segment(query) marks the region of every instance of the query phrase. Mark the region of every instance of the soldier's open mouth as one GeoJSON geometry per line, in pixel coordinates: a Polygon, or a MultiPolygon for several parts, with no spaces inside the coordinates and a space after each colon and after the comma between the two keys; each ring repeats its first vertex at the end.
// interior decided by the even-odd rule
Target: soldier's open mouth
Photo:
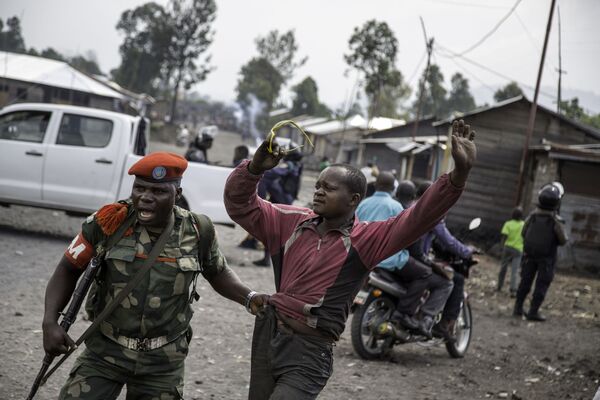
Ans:
{"type": "Polygon", "coordinates": [[[143,210],[139,210],[138,213],[138,218],[142,220],[149,220],[153,218],[154,216],[154,212],[150,211],[143,210]]]}

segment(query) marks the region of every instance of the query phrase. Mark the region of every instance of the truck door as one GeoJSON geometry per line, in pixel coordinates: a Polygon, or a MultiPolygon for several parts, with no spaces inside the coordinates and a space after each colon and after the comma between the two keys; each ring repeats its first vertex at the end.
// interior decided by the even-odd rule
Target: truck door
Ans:
{"type": "Polygon", "coordinates": [[[21,110],[0,115],[0,197],[13,200],[24,200],[30,202],[40,202],[42,193],[42,173],[46,149],[43,143],[52,113],[48,111],[30,110],[21,110]]]}
{"type": "Polygon", "coordinates": [[[97,209],[103,205],[115,201],[118,188],[119,180],[117,169],[120,165],[119,157],[126,145],[122,143],[123,139],[122,128],[123,122],[118,119],[99,118],[94,116],[69,113],[62,114],[55,142],[48,145],[45,168],[43,173],[42,196],[45,202],[61,204],[72,209],[87,210],[97,209]]]}

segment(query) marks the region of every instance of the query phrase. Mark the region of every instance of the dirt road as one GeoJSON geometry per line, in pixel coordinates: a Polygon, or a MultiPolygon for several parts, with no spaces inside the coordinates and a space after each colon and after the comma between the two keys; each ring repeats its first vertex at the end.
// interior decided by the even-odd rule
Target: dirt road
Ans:
{"type": "MultiPolygon", "coordinates": [[[[335,348],[334,374],[320,399],[335,399],[475,399],[498,398],[527,399],[591,399],[597,389],[600,376],[600,281],[563,275],[556,276],[545,305],[550,320],[542,325],[510,318],[512,302],[506,293],[497,294],[494,289],[498,266],[495,260],[484,256],[468,282],[474,313],[474,336],[466,358],[458,360],[450,358],[443,347],[431,348],[409,345],[395,348],[391,361],[364,362],[353,353],[348,328],[335,348]]],[[[23,207],[0,208],[0,288],[2,306],[0,310],[0,399],[24,399],[43,357],[41,345],[41,323],[45,285],[57,261],[72,238],[78,231],[81,219],[66,216],[62,213],[23,207]]],[[[187,363],[185,394],[187,399],[231,399],[246,398],[249,378],[251,338],[253,319],[243,308],[216,295],[205,281],[200,288],[202,299],[195,305],[194,338],[187,363]]],[[[250,261],[261,258],[261,252],[242,250],[236,247],[245,234],[240,228],[218,227],[219,240],[232,268],[255,290],[273,292],[272,271],[253,266],[250,261]]],[[[39,400],[55,398],[72,364],[70,359],[39,393],[39,400]]],[[[88,325],[81,317],[72,330],[74,337],[88,325]]],[[[307,194],[312,183],[309,176],[304,186],[307,194]]]]}

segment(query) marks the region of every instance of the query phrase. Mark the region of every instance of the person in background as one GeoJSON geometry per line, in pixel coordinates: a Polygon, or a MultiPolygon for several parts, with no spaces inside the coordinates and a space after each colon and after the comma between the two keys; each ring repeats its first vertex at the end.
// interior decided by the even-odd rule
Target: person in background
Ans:
{"type": "Polygon", "coordinates": [[[412,181],[408,180],[404,180],[399,183],[395,193],[395,197],[397,201],[401,203],[404,209],[406,209],[412,205],[416,198],[416,186],[412,181]]]}
{"type": "Polygon", "coordinates": [[[511,264],[510,289],[511,297],[516,297],[517,285],[517,275],[523,251],[523,242],[522,231],[524,224],[522,207],[515,207],[512,212],[511,219],[505,222],[501,230],[503,248],[502,252],[501,263],[498,279],[497,291],[500,292],[502,289],[507,270],[508,265],[511,264]]]}
{"type": "Polygon", "coordinates": [[[369,162],[366,167],[361,168],[360,171],[364,174],[367,181],[367,187],[366,198],[370,197],[375,191],[375,180],[379,173],[379,169],[373,162],[369,162]]]}
{"type": "MultiPolygon", "coordinates": [[[[435,316],[441,311],[452,289],[452,281],[434,273],[430,266],[409,256],[409,251],[404,249],[381,262],[377,267],[390,271],[407,286],[406,296],[399,299],[393,318],[407,327],[425,336],[430,338],[435,316]],[[421,305],[421,299],[425,290],[429,290],[430,294],[424,304],[421,305]],[[420,306],[420,318],[415,316],[416,310],[420,306]]],[[[402,205],[390,196],[394,189],[395,177],[391,172],[382,171],[376,178],[374,195],[361,201],[355,213],[360,221],[382,221],[398,215],[404,210],[402,205]]]]}
{"type": "Polygon", "coordinates": [[[539,191],[537,208],[527,217],[522,230],[523,242],[523,255],[521,265],[521,281],[517,290],[516,298],[513,315],[520,318],[524,315],[523,305],[535,278],[535,287],[528,312],[525,316],[528,320],[542,322],[547,319],[539,311],[554,276],[557,254],[557,246],[566,244],[568,239],[563,225],[564,221],[558,215],[557,211],[560,207],[561,193],[560,188],[553,184],[547,184],[539,191]]]}
{"type": "Polygon", "coordinates": [[[233,165],[234,168],[238,166],[242,161],[248,158],[249,154],[249,150],[247,146],[245,145],[242,145],[234,147],[233,165]]]}
{"type": "Polygon", "coordinates": [[[330,161],[328,157],[324,156],[319,164],[319,172],[323,171],[323,170],[331,165],[330,161]]]}
{"type": "Polygon", "coordinates": [[[207,133],[201,133],[196,136],[194,140],[190,142],[188,149],[185,154],[185,159],[192,162],[209,163],[207,155],[207,150],[211,148],[213,143],[213,136],[207,133]]]}
{"type": "MultiPolygon", "coordinates": [[[[454,286],[446,302],[441,319],[434,329],[435,334],[443,337],[448,341],[455,341],[454,330],[455,324],[460,312],[460,309],[464,294],[464,285],[465,277],[460,271],[454,271],[452,278],[454,286]]],[[[474,250],[473,248],[464,244],[459,240],[448,230],[443,218],[434,227],[424,239],[422,250],[424,254],[429,254],[434,238],[437,244],[445,251],[456,257],[468,260],[473,256],[474,250]]],[[[431,181],[423,181],[417,188],[417,197],[420,197],[431,185],[431,181]]]]}

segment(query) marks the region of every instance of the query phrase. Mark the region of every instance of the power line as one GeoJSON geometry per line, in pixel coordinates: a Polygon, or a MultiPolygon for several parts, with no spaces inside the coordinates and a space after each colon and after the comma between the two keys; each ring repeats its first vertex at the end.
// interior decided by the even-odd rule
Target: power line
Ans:
{"type": "Polygon", "coordinates": [[[457,1],[445,0],[428,0],[428,1],[445,4],[463,6],[473,7],[495,9],[505,9],[508,7],[504,6],[486,5],[477,3],[473,3],[457,1]]]}
{"type": "Polygon", "coordinates": [[[461,56],[475,49],[491,36],[508,18],[515,10],[516,8],[522,0],[517,0],[515,3],[506,15],[486,34],[477,42],[470,47],[459,54],[461,56]]]}
{"type": "Polygon", "coordinates": [[[496,89],[490,86],[484,81],[478,77],[469,70],[464,67],[463,65],[459,64],[457,60],[453,58],[453,59],[450,60],[455,63],[458,68],[477,81],[483,86],[491,92],[495,94],[496,90],[496,89]]]}
{"type": "Polygon", "coordinates": [[[410,85],[418,72],[421,65],[425,59],[425,58],[427,54],[427,50],[426,49],[423,53],[421,58],[414,70],[411,74],[409,79],[407,82],[408,85],[410,85]]]}
{"type": "MultiPolygon", "coordinates": [[[[538,55],[541,55],[541,52],[537,45],[533,36],[526,26],[525,24],[516,11],[514,16],[518,19],[517,20],[523,29],[526,33],[531,43],[533,48],[537,51],[538,55]]],[[[546,70],[550,72],[555,73],[555,71],[547,65],[545,63],[544,68],[545,66],[546,70]]],[[[553,63],[548,62],[553,66],[556,70],[556,68],[553,63]]]]}
{"type": "MultiPolygon", "coordinates": [[[[518,83],[522,86],[526,88],[532,90],[536,90],[533,86],[519,81],[500,72],[494,70],[488,67],[466,57],[460,55],[450,50],[439,44],[440,43],[436,43],[436,48],[442,52],[438,53],[443,57],[451,59],[455,57],[460,58],[469,63],[477,67],[495,75],[504,79],[508,81],[513,81],[518,83]]],[[[544,92],[540,90],[540,94],[542,94],[547,97],[554,99],[555,97],[554,95],[544,92]]]]}

